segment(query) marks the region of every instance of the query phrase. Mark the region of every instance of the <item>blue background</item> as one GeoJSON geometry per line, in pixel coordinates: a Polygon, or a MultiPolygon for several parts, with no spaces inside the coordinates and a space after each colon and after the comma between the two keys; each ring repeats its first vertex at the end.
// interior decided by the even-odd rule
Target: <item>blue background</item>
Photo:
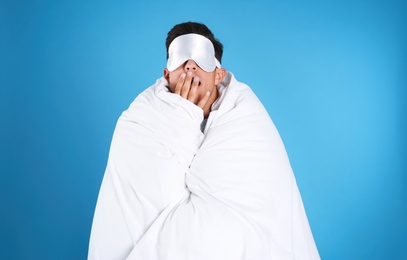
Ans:
{"type": "Polygon", "coordinates": [[[234,73],[238,80],[249,84],[267,108],[285,143],[298,183],[317,245],[322,259],[407,259],[407,166],[406,161],[407,1],[199,1],[9,1],[0,1],[0,142],[0,207],[0,259],[85,259],[94,208],[107,160],[110,142],[117,118],[140,92],[161,76],[166,63],[164,42],[167,32],[177,23],[192,20],[206,23],[224,44],[223,66],[234,73]]]}

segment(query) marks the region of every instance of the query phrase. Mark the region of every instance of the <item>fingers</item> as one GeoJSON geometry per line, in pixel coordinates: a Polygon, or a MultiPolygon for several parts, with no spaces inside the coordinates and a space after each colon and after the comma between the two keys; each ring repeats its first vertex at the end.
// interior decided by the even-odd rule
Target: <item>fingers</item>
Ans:
{"type": "Polygon", "coordinates": [[[174,91],[175,94],[177,94],[181,95],[181,91],[186,79],[186,75],[184,72],[179,78],[175,88],[174,91]]]}
{"type": "Polygon", "coordinates": [[[197,90],[199,86],[199,78],[197,77],[196,76],[193,80],[192,85],[189,91],[187,98],[189,101],[195,104],[196,104],[197,92],[197,90]]]}
{"type": "Polygon", "coordinates": [[[200,80],[198,77],[193,77],[191,72],[186,73],[188,74],[182,73],[184,74],[181,74],[175,87],[174,92],[175,94],[179,94],[181,97],[186,99],[193,103],[202,109],[204,107],[208,100],[210,95],[209,91],[200,97],[198,91],[200,80]]]}
{"type": "MultiPolygon", "coordinates": [[[[182,85],[180,94],[183,98],[187,99],[191,86],[192,77],[192,73],[190,72],[188,72],[185,77],[184,80],[183,85],[182,85]]],[[[183,73],[182,75],[184,75],[183,73]]]]}
{"type": "Polygon", "coordinates": [[[184,98],[187,99],[192,102],[195,103],[196,94],[198,85],[199,85],[199,80],[197,77],[193,78],[192,74],[193,73],[189,72],[187,74],[183,73],[179,78],[174,90],[174,93],[179,95],[184,98]]]}

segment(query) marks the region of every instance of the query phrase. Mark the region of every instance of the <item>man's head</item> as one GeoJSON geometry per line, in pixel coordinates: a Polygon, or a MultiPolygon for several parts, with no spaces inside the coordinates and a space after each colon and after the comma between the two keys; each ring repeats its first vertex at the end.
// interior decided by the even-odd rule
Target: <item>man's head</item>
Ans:
{"type": "Polygon", "coordinates": [[[215,38],[213,33],[209,29],[207,26],[201,23],[191,22],[187,22],[185,23],[177,24],[169,31],[166,39],[167,59],[169,58],[169,47],[173,40],[179,36],[192,33],[201,35],[209,39],[212,43],[214,48],[216,58],[221,64],[222,60],[223,50],[223,46],[221,42],[215,38]]]}
{"type": "Polygon", "coordinates": [[[201,101],[205,99],[209,92],[209,97],[203,107],[206,117],[210,109],[211,105],[218,98],[218,92],[216,86],[221,83],[226,74],[226,70],[220,67],[223,51],[223,45],[216,39],[211,31],[203,24],[191,22],[177,24],[169,32],[166,40],[167,56],[167,68],[164,69],[164,76],[167,80],[169,84],[169,88],[171,92],[178,94],[192,102],[198,105],[201,101]]]}

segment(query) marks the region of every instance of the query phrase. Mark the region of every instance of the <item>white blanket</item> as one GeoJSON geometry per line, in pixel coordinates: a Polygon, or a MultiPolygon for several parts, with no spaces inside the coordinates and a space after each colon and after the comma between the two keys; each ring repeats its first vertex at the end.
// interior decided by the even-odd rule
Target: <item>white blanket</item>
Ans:
{"type": "Polygon", "coordinates": [[[156,83],[139,95],[118,120],[111,146],[108,163],[98,199],[92,228],[88,259],[168,259],[181,260],[220,259],[224,260],[245,259],[320,259],[317,251],[294,176],[281,139],[266,111],[249,87],[239,82],[228,72],[222,84],[218,86],[221,97],[215,102],[203,134],[200,128],[204,112],[189,101],[169,92],[165,78],[158,79],[156,83]]]}

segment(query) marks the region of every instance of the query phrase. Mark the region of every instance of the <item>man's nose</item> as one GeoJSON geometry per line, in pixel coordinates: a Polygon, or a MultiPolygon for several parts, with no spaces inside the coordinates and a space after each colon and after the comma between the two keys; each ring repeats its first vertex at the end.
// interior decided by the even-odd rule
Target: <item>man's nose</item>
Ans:
{"type": "Polygon", "coordinates": [[[196,61],[194,61],[190,59],[191,60],[188,60],[185,64],[184,69],[187,71],[195,71],[197,68],[197,64],[194,62],[196,61]]]}

